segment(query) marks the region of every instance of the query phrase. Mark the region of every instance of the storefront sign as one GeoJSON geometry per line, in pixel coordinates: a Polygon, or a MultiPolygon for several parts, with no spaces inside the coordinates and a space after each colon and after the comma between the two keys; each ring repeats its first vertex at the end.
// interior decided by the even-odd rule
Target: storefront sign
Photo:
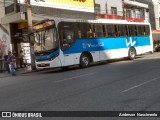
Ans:
{"type": "MultiPolygon", "coordinates": [[[[77,11],[90,12],[94,13],[94,0],[30,0],[31,5],[39,6],[48,7],[62,9],[73,10],[77,11]]],[[[19,0],[19,4],[20,3],[24,4],[25,3],[24,1],[26,0],[19,0]]]]}

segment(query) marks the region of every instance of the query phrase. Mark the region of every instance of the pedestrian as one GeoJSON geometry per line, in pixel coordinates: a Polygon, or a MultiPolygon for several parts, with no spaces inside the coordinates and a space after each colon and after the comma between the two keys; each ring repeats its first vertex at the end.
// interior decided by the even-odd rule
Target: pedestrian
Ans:
{"type": "Polygon", "coordinates": [[[13,77],[15,74],[15,67],[16,57],[10,52],[9,51],[8,56],[7,62],[9,63],[10,72],[13,77]]]}

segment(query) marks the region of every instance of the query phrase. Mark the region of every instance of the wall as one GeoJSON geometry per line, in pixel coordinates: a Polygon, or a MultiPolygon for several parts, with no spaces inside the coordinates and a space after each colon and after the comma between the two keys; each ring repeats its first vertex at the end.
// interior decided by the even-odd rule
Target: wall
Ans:
{"type": "Polygon", "coordinates": [[[122,11],[122,0],[95,0],[96,5],[97,4],[100,4],[101,10],[101,14],[105,14],[106,12],[105,13],[106,9],[106,3],[107,5],[107,9],[110,14],[111,10],[111,7],[116,7],[117,9],[118,14],[122,13],[123,9],[122,11]]]}
{"type": "Polygon", "coordinates": [[[11,50],[10,43],[9,28],[7,25],[1,25],[1,18],[4,17],[5,13],[3,12],[5,11],[4,8],[4,0],[0,0],[0,56],[2,57],[7,54],[8,54],[8,51],[11,50]]]}
{"type": "Polygon", "coordinates": [[[3,26],[0,25],[0,56],[2,57],[7,54],[9,53],[7,52],[11,50],[10,47],[10,38],[8,33],[4,30],[3,26]]]}
{"type": "Polygon", "coordinates": [[[0,25],[1,23],[1,19],[4,15],[4,0],[0,0],[0,25]]]}

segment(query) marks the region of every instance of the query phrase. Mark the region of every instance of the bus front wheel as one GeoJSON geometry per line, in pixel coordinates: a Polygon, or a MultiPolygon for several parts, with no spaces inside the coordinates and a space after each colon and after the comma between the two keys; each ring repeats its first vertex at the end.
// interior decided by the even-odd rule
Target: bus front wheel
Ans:
{"type": "Polygon", "coordinates": [[[128,54],[128,58],[131,60],[135,59],[136,55],[136,50],[134,48],[130,48],[128,54]]]}
{"type": "Polygon", "coordinates": [[[80,58],[80,67],[84,68],[89,66],[90,62],[90,58],[88,54],[87,53],[83,53],[80,58]]]}

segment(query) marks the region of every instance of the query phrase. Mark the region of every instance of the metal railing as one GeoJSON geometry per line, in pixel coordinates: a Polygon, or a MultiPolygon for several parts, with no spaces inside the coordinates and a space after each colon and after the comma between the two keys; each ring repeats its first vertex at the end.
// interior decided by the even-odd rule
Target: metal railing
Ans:
{"type": "Polygon", "coordinates": [[[6,7],[5,8],[5,14],[7,14],[11,13],[15,11],[15,4],[12,4],[6,7]]]}

